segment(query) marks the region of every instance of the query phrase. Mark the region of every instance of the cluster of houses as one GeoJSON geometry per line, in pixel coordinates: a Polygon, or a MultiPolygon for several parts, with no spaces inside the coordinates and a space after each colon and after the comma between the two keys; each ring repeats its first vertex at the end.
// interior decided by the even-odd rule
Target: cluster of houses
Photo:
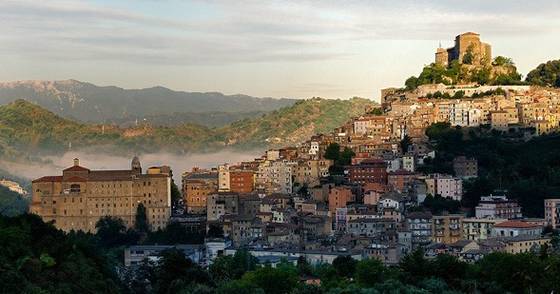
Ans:
{"type": "MultiPolygon", "coordinates": [[[[212,226],[222,232],[219,254],[232,254],[241,247],[267,262],[284,258],[292,259],[303,256],[317,262],[329,261],[340,255],[350,255],[356,258],[378,258],[387,264],[394,264],[414,249],[423,248],[428,257],[443,253],[453,254],[466,261],[474,261],[493,251],[516,253],[536,250],[551,239],[541,233],[546,226],[557,227],[560,203],[552,199],[545,201],[545,219],[524,219],[520,205],[502,194],[483,196],[474,212],[433,214],[421,206],[428,196],[440,196],[446,200],[462,201],[463,182],[479,175],[477,159],[459,156],[452,160],[453,174],[433,174],[420,172],[425,161],[435,157],[435,151],[430,149],[424,130],[435,122],[448,122],[452,125],[471,127],[486,124],[492,128],[504,131],[514,127],[523,130],[532,130],[532,136],[557,128],[560,103],[559,93],[553,90],[525,86],[485,87],[449,87],[441,85],[425,85],[410,93],[387,89],[382,91],[384,113],[380,115],[369,114],[354,119],[328,134],[319,134],[296,146],[269,150],[262,156],[252,161],[235,164],[225,164],[209,169],[194,168],[182,175],[183,202],[186,214],[173,218],[188,225],[190,229],[207,230],[212,226]],[[338,166],[335,158],[326,158],[326,150],[335,143],[342,150],[351,149],[354,154],[349,165],[338,166]],[[463,99],[435,99],[432,93],[440,91],[451,94],[462,91],[463,99]],[[412,140],[404,151],[401,142],[405,135],[412,140]]],[[[210,263],[215,250],[210,250],[203,262],[210,263]]]]}

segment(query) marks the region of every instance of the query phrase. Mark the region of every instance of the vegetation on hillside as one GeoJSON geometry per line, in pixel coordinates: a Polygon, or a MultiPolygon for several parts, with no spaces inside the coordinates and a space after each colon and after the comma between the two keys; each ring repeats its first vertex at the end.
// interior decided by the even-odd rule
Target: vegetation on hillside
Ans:
{"type": "Polygon", "coordinates": [[[19,194],[10,190],[6,187],[0,185],[0,215],[11,216],[19,215],[28,211],[28,200],[19,194]]]}
{"type": "Polygon", "coordinates": [[[291,106],[265,114],[255,119],[245,119],[220,128],[209,128],[199,125],[187,124],[171,127],[156,127],[145,124],[125,129],[109,125],[89,125],[62,118],[36,105],[21,99],[0,107],[0,157],[15,158],[23,155],[45,151],[58,152],[70,149],[91,148],[104,148],[115,151],[154,152],[162,150],[185,152],[192,151],[206,151],[219,149],[227,146],[243,148],[252,147],[283,146],[304,141],[315,133],[328,132],[346,122],[352,117],[365,113],[366,109],[374,105],[373,101],[357,98],[346,100],[331,100],[315,98],[308,100],[302,100],[291,106]]]}
{"type": "Polygon", "coordinates": [[[560,87],[560,60],[553,60],[541,64],[527,74],[526,80],[529,84],[541,86],[554,87],[560,87]]]}
{"type": "Polygon", "coordinates": [[[449,123],[438,123],[429,127],[426,132],[436,151],[436,158],[423,167],[424,172],[436,172],[453,173],[452,161],[455,156],[464,155],[478,159],[479,168],[479,178],[465,182],[465,193],[463,197],[463,206],[473,209],[478,202],[481,196],[490,194],[495,190],[507,190],[507,194],[510,198],[517,199],[522,207],[524,215],[531,217],[543,217],[543,199],[560,197],[560,134],[553,134],[537,137],[527,141],[520,140],[523,136],[519,133],[504,133],[490,130],[486,127],[470,128],[450,127],[449,123]]]}
{"type": "Polygon", "coordinates": [[[121,224],[110,220],[98,223],[99,230],[98,234],[74,233],[64,233],[41,221],[39,217],[27,214],[12,218],[0,217],[0,292],[5,293],[276,293],[518,293],[549,293],[560,290],[560,258],[558,254],[558,236],[553,237],[552,247],[544,246],[540,252],[519,254],[491,253],[475,264],[469,264],[447,255],[441,255],[433,259],[425,259],[422,251],[416,251],[404,258],[397,266],[386,267],[377,259],[354,260],[347,256],[337,257],[332,264],[311,265],[304,258],[300,258],[296,265],[283,261],[274,268],[269,265],[258,265],[257,259],[242,249],[233,256],[221,256],[206,270],[185,257],[182,252],[175,250],[164,251],[158,263],[147,261],[134,270],[123,267],[122,250],[131,240],[124,238],[114,238],[127,233],[121,224]],[[302,279],[320,279],[320,285],[306,284],[302,279]]]}
{"type": "Polygon", "coordinates": [[[521,76],[518,72],[512,60],[503,56],[499,56],[494,59],[491,65],[477,66],[464,63],[462,64],[455,60],[448,66],[439,65],[434,63],[424,67],[422,71],[418,77],[412,76],[405,81],[405,86],[407,90],[412,90],[421,85],[428,84],[437,84],[442,83],[446,85],[466,84],[473,83],[481,85],[513,85],[522,84],[521,80],[521,76]]]}
{"type": "Polygon", "coordinates": [[[282,145],[287,145],[304,141],[314,134],[329,132],[343,124],[352,118],[365,113],[367,108],[375,105],[372,101],[360,98],[355,98],[348,100],[339,100],[314,98],[312,99],[299,101],[292,106],[273,111],[258,118],[241,120],[223,128],[216,129],[209,142],[215,141],[224,142],[228,145],[251,146],[282,145]]]}

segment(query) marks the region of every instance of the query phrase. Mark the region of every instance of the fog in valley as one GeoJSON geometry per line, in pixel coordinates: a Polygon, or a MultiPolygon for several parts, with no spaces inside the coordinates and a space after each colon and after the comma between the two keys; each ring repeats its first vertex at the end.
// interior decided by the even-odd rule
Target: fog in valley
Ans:
{"type": "MultiPolygon", "coordinates": [[[[128,157],[113,155],[74,151],[68,152],[61,156],[50,156],[42,158],[45,163],[24,163],[0,161],[0,169],[7,171],[14,176],[30,180],[49,175],[61,175],[63,169],[72,166],[74,158],[79,158],[81,166],[91,169],[129,169],[133,155],[128,157]]],[[[243,161],[248,161],[260,156],[263,151],[256,150],[243,152],[226,150],[213,153],[195,153],[182,155],[170,153],[154,153],[138,155],[144,171],[149,167],[154,166],[168,165],[172,168],[175,182],[180,186],[181,180],[181,174],[185,171],[189,171],[194,167],[209,168],[224,163],[234,164],[243,161]]]]}

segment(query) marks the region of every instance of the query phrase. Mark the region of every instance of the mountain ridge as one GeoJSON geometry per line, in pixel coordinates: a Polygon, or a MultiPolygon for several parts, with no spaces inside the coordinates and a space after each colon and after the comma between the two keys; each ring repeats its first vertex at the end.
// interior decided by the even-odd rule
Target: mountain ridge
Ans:
{"type": "MultiPolygon", "coordinates": [[[[56,81],[31,80],[4,82],[0,82],[0,104],[5,104],[21,98],[35,103],[63,117],[90,123],[98,123],[115,122],[124,118],[141,118],[145,116],[155,116],[170,115],[177,112],[188,113],[208,113],[213,112],[238,113],[267,112],[294,104],[298,99],[278,98],[258,98],[242,94],[226,95],[219,92],[197,92],[177,91],[161,86],[137,89],[127,89],[114,86],[101,86],[72,79],[56,81]]],[[[185,120],[193,122],[197,119],[185,115],[185,120]]]]}

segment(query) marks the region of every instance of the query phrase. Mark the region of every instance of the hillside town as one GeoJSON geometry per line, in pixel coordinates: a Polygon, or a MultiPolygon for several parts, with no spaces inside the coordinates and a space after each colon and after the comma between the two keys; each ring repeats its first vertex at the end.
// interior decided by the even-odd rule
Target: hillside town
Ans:
{"type": "MultiPolygon", "coordinates": [[[[124,262],[125,266],[138,266],[146,259],[157,260],[160,253],[170,248],[177,248],[193,261],[207,267],[220,255],[233,255],[240,249],[247,250],[263,264],[273,265],[286,260],[295,264],[301,256],[312,264],[331,263],[339,256],[349,256],[357,260],[375,258],[387,265],[396,265],[408,254],[420,248],[428,259],[447,253],[472,264],[492,252],[522,253],[537,252],[552,240],[544,228],[557,229],[560,225],[560,199],[545,199],[543,218],[528,218],[519,203],[508,197],[507,191],[498,191],[482,196],[473,211],[430,211],[425,205],[426,199],[461,203],[464,192],[464,183],[478,177],[478,160],[461,154],[451,159],[452,173],[429,173],[423,168],[437,153],[426,134],[427,128],[441,122],[453,128],[481,128],[498,133],[514,141],[523,141],[558,130],[560,119],[560,90],[524,85],[446,85],[442,83],[420,85],[414,89],[387,88],[381,91],[381,107],[373,109],[326,134],[316,134],[301,144],[268,150],[253,161],[221,164],[212,168],[195,168],[182,172],[181,198],[172,200],[173,173],[168,166],[150,167],[143,174],[139,158],[134,157],[130,169],[97,171],[81,166],[78,159],[60,175],[42,177],[33,181],[31,211],[64,231],[81,230],[95,233],[97,221],[106,216],[121,218],[127,227],[133,228],[141,205],[151,231],[158,231],[172,223],[179,224],[186,230],[207,236],[202,244],[133,245],[125,249],[124,262]]],[[[491,58],[491,46],[481,42],[477,33],[468,33],[457,36],[455,48],[437,49],[435,63],[446,65],[469,54],[467,47],[481,51],[474,63],[487,64],[491,58]]],[[[228,158],[217,158],[225,163],[228,158]]]]}

